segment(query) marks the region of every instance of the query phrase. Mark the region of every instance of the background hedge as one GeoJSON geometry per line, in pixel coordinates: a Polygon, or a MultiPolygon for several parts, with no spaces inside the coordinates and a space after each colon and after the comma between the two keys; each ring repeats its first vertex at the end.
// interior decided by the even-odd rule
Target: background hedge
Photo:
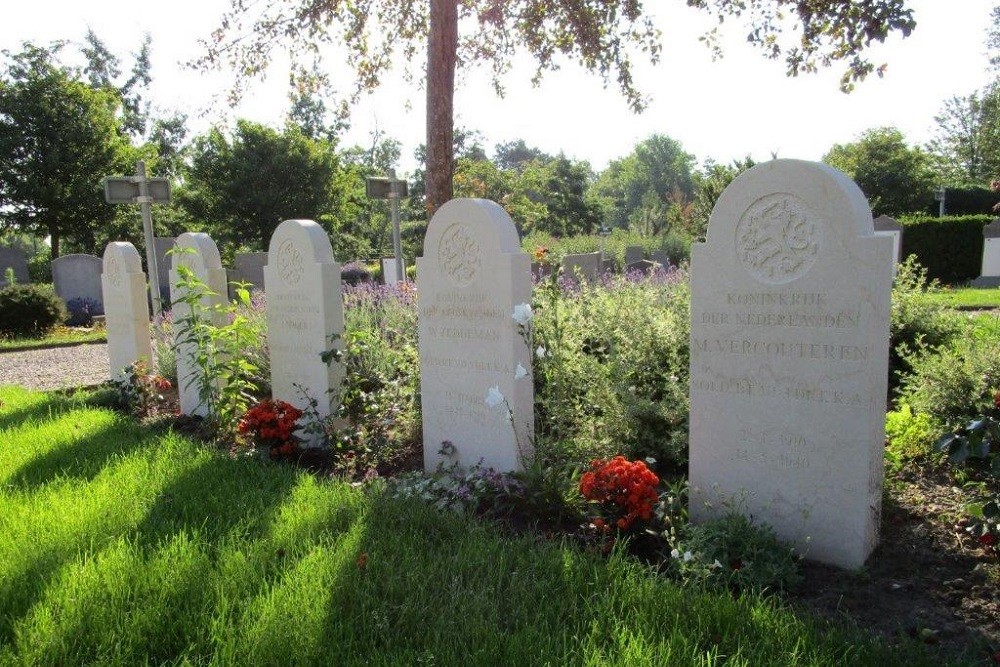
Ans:
{"type": "Polygon", "coordinates": [[[904,225],[902,245],[902,258],[916,254],[919,263],[927,269],[928,277],[949,284],[961,283],[980,276],[984,243],[982,231],[984,226],[993,220],[993,215],[969,215],[965,216],[948,216],[941,218],[925,216],[904,217],[898,221],[904,225]]]}

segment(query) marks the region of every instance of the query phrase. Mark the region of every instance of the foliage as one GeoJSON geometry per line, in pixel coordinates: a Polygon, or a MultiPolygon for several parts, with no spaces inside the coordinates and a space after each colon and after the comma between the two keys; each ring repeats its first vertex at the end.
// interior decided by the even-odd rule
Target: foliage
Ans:
{"type": "Polygon", "coordinates": [[[790,546],[781,543],[769,526],[756,524],[739,512],[729,512],[724,516],[688,527],[683,537],[674,546],[671,552],[673,564],[684,579],[719,583],[737,591],[783,590],[793,587],[802,579],[790,546]]]}
{"type": "Polygon", "coordinates": [[[980,93],[974,92],[966,96],[955,96],[945,101],[942,110],[934,119],[937,125],[936,135],[927,147],[934,157],[935,170],[944,180],[945,184],[954,186],[985,185],[995,178],[1000,177],[1000,83],[995,82],[980,93]]]}
{"type": "Polygon", "coordinates": [[[628,530],[636,520],[647,521],[652,517],[654,504],[659,500],[656,490],[660,479],[647,466],[643,461],[629,461],[623,456],[619,455],[609,460],[596,459],[591,462],[589,470],[583,473],[579,485],[580,494],[588,501],[598,507],[598,517],[592,520],[598,528],[603,528],[605,516],[620,530],[628,530]]]}
{"type": "Polygon", "coordinates": [[[672,265],[678,266],[686,262],[690,255],[690,241],[673,233],[651,237],[632,231],[614,228],[608,236],[593,235],[578,235],[567,237],[557,237],[541,232],[535,232],[523,237],[521,246],[524,251],[533,255],[544,248],[544,261],[554,265],[560,263],[565,255],[597,252],[603,249],[605,257],[614,260],[618,267],[625,267],[625,256],[627,247],[641,247],[646,256],[650,257],[655,253],[666,253],[670,258],[672,265]]]}
{"type": "Polygon", "coordinates": [[[60,44],[48,49],[25,43],[20,53],[4,52],[8,63],[0,81],[0,182],[0,226],[51,237],[51,258],[59,257],[63,237],[82,248],[92,252],[96,231],[115,217],[115,208],[107,205],[97,184],[101,176],[125,172],[136,155],[130,146],[116,113],[119,102],[117,95],[105,90],[95,90],[79,79],[78,74],[56,62],[60,44]]]}
{"type": "Polygon", "coordinates": [[[43,337],[67,319],[67,312],[62,299],[57,296],[50,285],[15,284],[0,288],[0,337],[43,337]]]}
{"type": "Polygon", "coordinates": [[[88,79],[90,86],[96,90],[108,90],[120,100],[120,115],[123,130],[135,137],[139,138],[144,137],[150,111],[150,102],[142,97],[152,80],[151,73],[150,51],[151,37],[147,32],[138,51],[132,54],[133,64],[127,78],[122,80],[121,59],[111,52],[93,30],[88,28],[86,33],[82,52],[87,61],[83,73],[88,79]]]}
{"type": "Polygon", "coordinates": [[[925,459],[930,455],[937,431],[937,427],[932,418],[924,413],[914,412],[908,404],[902,403],[897,410],[889,411],[886,416],[887,455],[900,462],[925,459]]]}
{"type": "Polygon", "coordinates": [[[684,465],[687,461],[689,296],[686,274],[677,270],[644,276],[609,276],[599,284],[581,286],[555,273],[535,288],[533,300],[536,449],[545,460],[581,464],[621,453],[630,459],[654,458],[661,469],[684,465]]]}
{"type": "Polygon", "coordinates": [[[624,158],[612,161],[594,184],[592,190],[604,210],[605,219],[611,228],[629,229],[651,236],[671,230],[671,210],[683,220],[684,216],[675,209],[685,209],[694,194],[693,170],[695,158],[684,151],[679,142],[665,135],[654,134],[636,145],[632,153],[624,158]]]}
{"type": "Polygon", "coordinates": [[[268,452],[271,458],[290,458],[296,451],[297,437],[293,434],[299,426],[297,421],[303,416],[303,412],[285,401],[274,399],[263,399],[249,408],[240,419],[237,428],[239,434],[249,439],[253,446],[268,452]]]}
{"type": "Polygon", "coordinates": [[[173,315],[171,310],[163,310],[158,318],[154,318],[151,325],[152,351],[153,358],[151,366],[159,374],[169,379],[176,384],[178,380],[176,358],[176,349],[174,345],[173,315]]]}
{"type": "Polygon", "coordinates": [[[172,324],[178,348],[186,347],[192,372],[188,378],[179,380],[187,383],[181,389],[194,386],[218,437],[225,442],[235,442],[240,417],[245,413],[258,387],[253,379],[258,369],[244,352],[260,341],[256,329],[238,307],[249,305],[250,293],[242,286],[236,290],[236,300],[231,304],[212,291],[182,262],[177,265],[178,280],[172,310],[180,303],[186,306],[183,316],[173,315],[172,324]]]}
{"type": "Polygon", "coordinates": [[[897,215],[922,210],[935,185],[928,155],[920,149],[908,147],[902,134],[897,128],[883,127],[866,130],[854,143],[834,145],[823,158],[824,162],[842,171],[857,183],[867,198],[875,215],[897,215]]]}
{"type": "Polygon", "coordinates": [[[464,472],[459,470],[456,463],[446,467],[442,462],[434,472],[429,474],[419,471],[401,474],[388,483],[387,491],[390,497],[404,501],[419,500],[441,510],[465,513],[488,514],[497,510],[503,505],[509,503],[511,498],[522,496],[525,491],[523,484],[512,473],[501,473],[477,463],[464,472]]]}
{"type": "Polygon", "coordinates": [[[982,406],[992,404],[994,389],[1000,386],[1000,356],[996,352],[1000,343],[1000,329],[978,329],[958,338],[931,354],[915,354],[907,360],[912,368],[912,372],[903,377],[898,399],[910,405],[914,412],[928,414],[938,428],[956,428],[981,414],[982,406]]]}
{"type": "Polygon", "coordinates": [[[178,194],[178,199],[191,218],[209,223],[209,230],[219,243],[230,245],[250,243],[257,249],[265,249],[280,221],[293,218],[316,219],[337,209],[344,192],[337,187],[338,159],[330,141],[307,138],[297,127],[289,126],[282,132],[245,120],[239,120],[230,138],[217,128],[195,139],[191,151],[191,164],[186,173],[185,186],[178,194]]]}
{"type": "Polygon", "coordinates": [[[703,239],[706,234],[711,213],[718,199],[726,188],[735,178],[755,165],[755,161],[749,155],[741,160],[735,160],[730,165],[719,164],[709,160],[700,172],[695,174],[695,191],[690,219],[690,227],[684,231],[693,239],[703,239]]]}
{"type": "Polygon", "coordinates": [[[899,220],[904,226],[902,242],[902,256],[915,255],[920,264],[926,267],[929,277],[947,284],[956,284],[980,276],[982,255],[984,246],[983,226],[992,220],[992,216],[948,216],[941,218],[922,215],[904,217],[899,220]]]}
{"type": "Polygon", "coordinates": [[[963,330],[961,317],[942,308],[929,297],[941,293],[937,281],[927,279],[927,270],[918,263],[914,254],[898,265],[893,284],[891,300],[889,377],[891,386],[895,387],[899,376],[910,371],[909,358],[918,350],[940,347],[953,339],[963,330]]]}
{"type": "Polygon", "coordinates": [[[123,369],[119,377],[112,379],[118,405],[129,413],[139,418],[149,416],[163,400],[162,392],[169,390],[172,386],[170,381],[161,375],[149,373],[148,367],[144,359],[139,359],[123,369]]]}

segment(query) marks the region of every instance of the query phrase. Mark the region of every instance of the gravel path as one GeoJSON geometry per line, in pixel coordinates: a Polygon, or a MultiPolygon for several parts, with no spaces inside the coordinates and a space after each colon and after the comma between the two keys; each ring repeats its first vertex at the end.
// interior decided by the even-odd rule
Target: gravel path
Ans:
{"type": "Polygon", "coordinates": [[[35,390],[48,390],[69,387],[99,384],[109,379],[109,361],[106,343],[12,352],[0,352],[0,385],[16,385],[35,390]]]}

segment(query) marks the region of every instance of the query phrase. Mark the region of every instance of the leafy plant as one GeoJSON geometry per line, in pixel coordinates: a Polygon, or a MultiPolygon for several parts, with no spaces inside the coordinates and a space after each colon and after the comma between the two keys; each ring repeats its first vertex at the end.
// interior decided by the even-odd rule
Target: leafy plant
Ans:
{"type": "Polygon", "coordinates": [[[94,316],[103,314],[103,308],[99,302],[92,298],[88,297],[78,297],[69,300],[66,305],[69,313],[69,318],[66,323],[70,326],[89,326],[93,321],[94,316]]]}
{"type": "Polygon", "coordinates": [[[598,517],[595,521],[603,522],[608,517],[620,530],[628,530],[636,520],[648,521],[653,516],[653,506],[658,500],[656,489],[660,480],[647,466],[644,461],[629,461],[622,456],[617,456],[609,460],[594,460],[591,464],[590,469],[582,475],[579,486],[580,492],[586,500],[595,505],[598,510],[598,517]]]}
{"type": "Polygon", "coordinates": [[[122,370],[121,376],[112,381],[115,391],[118,404],[129,413],[140,418],[149,416],[164,399],[162,392],[169,390],[172,386],[168,379],[158,374],[149,373],[146,361],[140,358],[122,370]]]}
{"type": "Polygon", "coordinates": [[[67,312],[63,302],[49,285],[13,284],[0,288],[0,336],[9,337],[42,337],[67,319],[67,312]]]}
{"type": "Polygon", "coordinates": [[[213,291],[192,271],[182,263],[177,267],[178,275],[177,292],[181,296],[173,302],[174,312],[173,324],[178,347],[187,345],[189,360],[194,370],[186,384],[197,388],[200,402],[204,405],[218,437],[224,441],[235,442],[239,420],[253,400],[253,394],[258,388],[253,378],[258,369],[243,352],[259,341],[258,333],[239,308],[249,306],[250,293],[243,284],[237,287],[235,301],[231,303],[212,303],[212,298],[220,296],[213,291]],[[185,315],[177,317],[176,306],[180,302],[187,306],[185,315]]]}
{"type": "Polygon", "coordinates": [[[295,454],[298,440],[294,433],[298,426],[298,420],[303,416],[303,412],[285,401],[280,400],[264,399],[253,405],[241,418],[238,425],[238,432],[242,435],[248,437],[254,446],[269,453],[270,458],[290,458],[295,454]]]}

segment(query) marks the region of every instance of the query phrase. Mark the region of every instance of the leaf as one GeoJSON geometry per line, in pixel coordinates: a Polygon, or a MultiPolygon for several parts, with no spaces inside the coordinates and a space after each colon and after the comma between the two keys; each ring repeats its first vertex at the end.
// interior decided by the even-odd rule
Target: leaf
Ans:
{"type": "Polygon", "coordinates": [[[964,507],[966,513],[970,516],[977,519],[984,519],[984,506],[979,503],[970,503],[964,507]]]}
{"type": "Polygon", "coordinates": [[[968,458],[970,453],[968,441],[964,438],[956,438],[956,441],[952,445],[949,452],[948,459],[952,464],[964,463],[968,458]]]}
{"type": "Polygon", "coordinates": [[[953,441],[961,437],[953,433],[949,433],[938,439],[933,446],[934,450],[942,453],[950,451],[950,448],[953,441]]]}

